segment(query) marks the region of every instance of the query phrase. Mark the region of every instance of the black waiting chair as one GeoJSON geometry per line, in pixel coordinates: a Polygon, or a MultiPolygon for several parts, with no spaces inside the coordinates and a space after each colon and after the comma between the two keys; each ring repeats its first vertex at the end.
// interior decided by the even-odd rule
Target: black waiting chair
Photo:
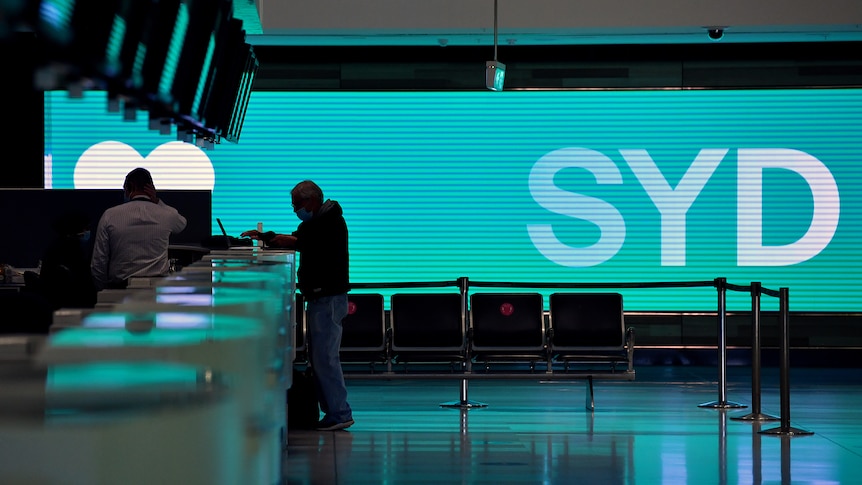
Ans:
{"type": "Polygon", "coordinates": [[[593,382],[593,374],[597,372],[606,376],[617,376],[621,379],[630,380],[634,378],[633,360],[634,340],[634,329],[625,327],[622,295],[618,293],[553,293],[549,299],[549,349],[553,362],[562,364],[562,372],[578,372],[587,374],[585,400],[585,407],[589,410],[595,410],[593,382]]]}
{"type": "Polygon", "coordinates": [[[390,296],[391,351],[393,363],[404,364],[406,370],[407,363],[439,364],[453,366],[466,364],[467,358],[466,327],[463,299],[461,293],[397,293],[390,296]]]}
{"type": "Polygon", "coordinates": [[[605,363],[614,369],[621,365],[630,373],[633,369],[633,346],[634,330],[625,326],[622,295],[618,293],[553,293],[549,299],[549,349],[555,362],[561,362],[565,367],[580,366],[592,367],[605,363]]]}
{"type": "Polygon", "coordinates": [[[484,363],[486,371],[490,371],[493,363],[504,363],[526,361],[530,362],[530,370],[534,370],[536,361],[542,361],[550,365],[549,355],[547,349],[543,296],[538,293],[473,293],[470,298],[470,322],[469,329],[472,358],[475,363],[484,363]]]}
{"type": "Polygon", "coordinates": [[[389,339],[384,306],[384,298],[382,294],[372,293],[367,294],[355,293],[348,293],[348,313],[342,324],[341,359],[342,363],[368,363],[373,372],[376,364],[388,364],[389,356],[389,339]]]}

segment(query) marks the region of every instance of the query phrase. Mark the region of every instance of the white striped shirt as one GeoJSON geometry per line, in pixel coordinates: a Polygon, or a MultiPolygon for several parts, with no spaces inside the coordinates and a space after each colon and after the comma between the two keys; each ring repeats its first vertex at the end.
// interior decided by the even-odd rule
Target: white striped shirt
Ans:
{"type": "Polygon", "coordinates": [[[166,204],[161,200],[156,204],[145,198],[137,198],[123,204],[109,208],[103,213],[96,229],[91,269],[96,286],[100,291],[109,283],[121,282],[133,277],[154,277],[167,275],[169,271],[168,246],[171,234],[179,233],[186,227],[187,221],[176,209],[166,204]]]}

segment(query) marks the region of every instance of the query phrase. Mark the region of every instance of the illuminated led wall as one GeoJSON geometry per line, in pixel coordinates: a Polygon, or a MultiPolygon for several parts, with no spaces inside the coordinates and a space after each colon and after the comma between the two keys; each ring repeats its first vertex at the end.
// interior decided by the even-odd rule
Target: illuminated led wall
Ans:
{"type": "MultiPolygon", "coordinates": [[[[629,282],[726,280],[743,286],[755,280],[772,289],[789,287],[791,311],[859,311],[862,274],[862,89],[834,90],[670,90],[648,91],[312,93],[254,92],[251,98],[240,144],[225,143],[207,151],[150,130],[143,114],[137,122],[123,122],[119,113],[108,113],[104,93],[88,92],[83,99],[69,99],[64,92],[46,95],[46,188],[119,188],[127,171],[139,165],[151,168],[158,188],[213,189],[212,218],[219,217],[233,236],[263,221],[265,229],[288,233],[299,223],[291,209],[289,191],[300,179],[312,179],[343,206],[351,232],[351,275],[354,282],[438,281],[465,276],[478,281],[553,282],[629,282]]],[[[626,310],[715,310],[717,298],[713,288],[623,290],[626,310]]],[[[728,292],[728,310],[750,309],[749,295],[728,292]]],[[[763,297],[764,310],[777,310],[777,299],[763,297]]]]}

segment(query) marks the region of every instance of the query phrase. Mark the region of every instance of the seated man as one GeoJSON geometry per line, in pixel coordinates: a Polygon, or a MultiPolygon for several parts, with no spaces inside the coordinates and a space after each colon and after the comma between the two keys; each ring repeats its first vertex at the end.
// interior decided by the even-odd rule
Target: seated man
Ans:
{"type": "Polygon", "coordinates": [[[185,229],[187,221],[177,210],[158,198],[150,172],[143,168],[136,168],[127,175],[123,186],[126,203],[107,209],[102,215],[97,226],[91,264],[91,269],[97,289],[112,288],[125,288],[129,278],[166,276],[170,271],[168,249],[170,236],[185,229]]]}

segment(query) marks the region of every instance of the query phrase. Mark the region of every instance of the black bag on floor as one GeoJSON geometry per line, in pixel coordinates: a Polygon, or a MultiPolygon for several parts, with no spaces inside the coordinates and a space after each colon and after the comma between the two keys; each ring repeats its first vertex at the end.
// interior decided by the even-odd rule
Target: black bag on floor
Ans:
{"type": "Polygon", "coordinates": [[[316,392],[316,385],[311,367],[307,367],[304,371],[294,368],[291,387],[287,390],[287,421],[288,429],[315,429],[319,420],[319,407],[316,392]]]}

